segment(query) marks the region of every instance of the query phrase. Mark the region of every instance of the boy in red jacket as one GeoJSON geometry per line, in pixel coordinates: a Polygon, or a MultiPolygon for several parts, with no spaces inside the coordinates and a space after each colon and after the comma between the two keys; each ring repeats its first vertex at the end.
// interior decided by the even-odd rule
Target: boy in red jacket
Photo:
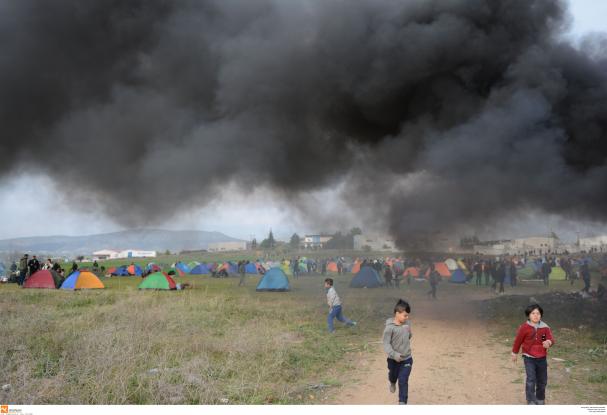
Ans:
{"type": "Polygon", "coordinates": [[[543,314],[543,310],[539,304],[531,304],[524,310],[528,320],[519,327],[514,342],[512,350],[512,361],[516,362],[519,351],[522,345],[526,374],[526,397],[528,405],[543,405],[545,402],[545,390],[547,383],[547,351],[555,342],[550,327],[541,320],[543,314]]]}

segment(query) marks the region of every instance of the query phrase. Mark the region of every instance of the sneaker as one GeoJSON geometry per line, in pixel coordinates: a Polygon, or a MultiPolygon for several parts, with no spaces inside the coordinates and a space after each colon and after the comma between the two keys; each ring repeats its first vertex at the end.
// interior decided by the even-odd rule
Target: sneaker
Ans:
{"type": "Polygon", "coordinates": [[[396,383],[390,383],[389,387],[389,391],[392,393],[395,393],[396,389],[396,383]]]}
{"type": "Polygon", "coordinates": [[[355,321],[351,321],[350,326],[353,327],[357,326],[357,322],[355,321]]]}
{"type": "Polygon", "coordinates": [[[545,403],[545,401],[543,400],[536,400],[535,404],[538,405],[544,405],[545,403]]]}
{"type": "Polygon", "coordinates": [[[534,401],[527,401],[527,405],[536,405],[536,402],[534,401]]]}

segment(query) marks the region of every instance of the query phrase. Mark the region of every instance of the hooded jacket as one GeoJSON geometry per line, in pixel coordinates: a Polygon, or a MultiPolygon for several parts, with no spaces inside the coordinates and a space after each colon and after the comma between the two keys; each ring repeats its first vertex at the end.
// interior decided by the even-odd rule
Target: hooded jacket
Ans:
{"type": "Polygon", "coordinates": [[[543,341],[548,340],[552,342],[551,346],[555,344],[550,328],[547,324],[540,320],[540,321],[536,327],[529,321],[522,324],[517,331],[512,350],[517,355],[522,345],[522,352],[524,356],[535,358],[542,358],[547,356],[547,350],[543,346],[543,341]]]}
{"type": "Polygon", "coordinates": [[[391,318],[386,321],[383,337],[383,344],[384,350],[388,356],[388,358],[398,361],[402,361],[411,357],[411,351],[410,340],[412,336],[410,321],[406,321],[403,325],[396,325],[393,318],[391,318]],[[405,356],[402,359],[401,356],[405,356]]]}

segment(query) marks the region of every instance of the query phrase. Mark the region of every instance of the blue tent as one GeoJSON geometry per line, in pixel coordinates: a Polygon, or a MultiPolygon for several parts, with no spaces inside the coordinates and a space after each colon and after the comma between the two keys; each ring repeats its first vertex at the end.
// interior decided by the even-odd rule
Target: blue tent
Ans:
{"type": "Polygon", "coordinates": [[[267,271],[258,284],[255,291],[289,291],[290,289],[289,281],[285,273],[279,268],[272,268],[268,271],[267,271]]]}
{"type": "Polygon", "coordinates": [[[371,267],[363,267],[354,277],[350,283],[350,287],[355,288],[374,288],[378,287],[382,285],[382,281],[379,275],[376,270],[371,267]]]}
{"type": "Polygon", "coordinates": [[[452,270],[451,276],[449,280],[449,282],[456,283],[466,283],[467,279],[465,274],[464,271],[459,268],[453,271],[452,270]]]}
{"type": "Polygon", "coordinates": [[[183,272],[187,274],[188,273],[190,273],[190,269],[187,265],[182,262],[178,262],[175,264],[175,268],[177,268],[183,272]]]}
{"type": "Polygon", "coordinates": [[[228,272],[231,274],[237,274],[238,272],[238,265],[234,263],[230,262],[228,262],[228,272]]]}
{"type": "Polygon", "coordinates": [[[115,271],[110,275],[121,276],[128,276],[130,275],[127,270],[127,267],[125,266],[119,266],[121,267],[117,267],[115,271]]]}
{"type": "Polygon", "coordinates": [[[245,272],[248,274],[257,274],[258,272],[257,267],[255,263],[249,262],[251,263],[246,264],[245,268],[245,272]]]}
{"type": "Polygon", "coordinates": [[[207,264],[200,264],[196,266],[191,270],[190,274],[197,275],[210,274],[211,272],[207,266],[205,265],[207,264]]]}

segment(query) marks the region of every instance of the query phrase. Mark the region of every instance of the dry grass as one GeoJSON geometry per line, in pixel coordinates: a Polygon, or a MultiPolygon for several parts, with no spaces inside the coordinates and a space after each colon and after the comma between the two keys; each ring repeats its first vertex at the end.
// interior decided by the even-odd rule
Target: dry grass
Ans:
{"type": "MultiPolygon", "coordinates": [[[[104,279],[107,290],[74,292],[55,290],[23,290],[12,284],[0,287],[2,338],[0,342],[0,383],[12,385],[10,391],[0,392],[0,401],[21,404],[213,404],[299,403],[309,400],[308,385],[340,383],[327,376],[327,368],[344,366],[341,360],[345,352],[365,349],[366,336],[376,341],[377,327],[370,326],[351,330],[339,327],[337,337],[326,334],[326,309],[321,276],[292,280],[293,291],[288,293],[257,293],[253,290],[258,278],[249,278],[246,287],[236,287],[238,280],[195,277],[181,279],[194,285],[194,289],[176,292],[140,292],[135,287],[141,280],[135,277],[104,279]]],[[[372,312],[372,308],[360,306],[357,316],[372,312]]],[[[341,293],[348,298],[344,275],[341,293]]]]}

